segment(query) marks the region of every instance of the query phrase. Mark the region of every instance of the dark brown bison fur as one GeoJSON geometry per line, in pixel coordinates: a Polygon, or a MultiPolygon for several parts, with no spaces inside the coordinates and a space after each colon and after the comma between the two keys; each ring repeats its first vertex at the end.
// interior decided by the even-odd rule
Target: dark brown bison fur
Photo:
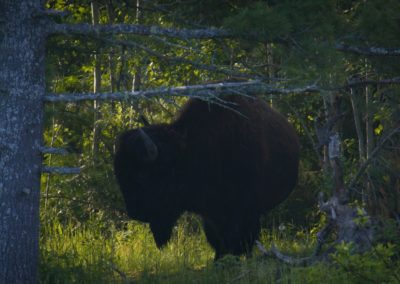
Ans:
{"type": "Polygon", "coordinates": [[[260,232],[260,216],[287,198],[297,181],[299,152],[298,138],[294,130],[284,117],[261,100],[236,96],[228,96],[223,98],[228,104],[224,107],[197,99],[190,99],[176,120],[170,124],[154,125],[126,131],[118,138],[118,146],[115,158],[115,173],[126,204],[128,215],[132,218],[149,223],[156,242],[159,247],[165,244],[169,240],[173,226],[181,214],[186,211],[193,212],[202,217],[207,239],[216,252],[216,258],[228,253],[238,255],[249,252],[260,232]]]}

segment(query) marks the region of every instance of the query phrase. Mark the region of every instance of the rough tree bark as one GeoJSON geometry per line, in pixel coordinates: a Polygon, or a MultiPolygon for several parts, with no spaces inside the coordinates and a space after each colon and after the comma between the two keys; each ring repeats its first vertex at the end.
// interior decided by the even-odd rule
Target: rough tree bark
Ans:
{"type": "Polygon", "coordinates": [[[34,12],[41,10],[42,0],[1,0],[0,5],[0,283],[37,283],[39,224],[39,196],[41,164],[42,124],[42,100],[45,91],[44,72],[44,60],[45,32],[41,17],[35,16],[34,12]]]}

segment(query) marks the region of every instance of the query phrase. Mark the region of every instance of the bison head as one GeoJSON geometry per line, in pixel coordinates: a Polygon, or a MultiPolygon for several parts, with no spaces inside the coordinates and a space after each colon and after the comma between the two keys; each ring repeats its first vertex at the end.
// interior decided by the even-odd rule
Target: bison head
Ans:
{"type": "Polygon", "coordinates": [[[178,161],[183,154],[182,140],[165,128],[153,127],[145,127],[127,131],[118,138],[117,150],[114,163],[116,175],[126,204],[127,212],[129,217],[140,221],[149,223],[158,247],[164,245],[168,240],[175,222],[182,212],[180,203],[177,192],[181,188],[179,185],[178,161]]]}

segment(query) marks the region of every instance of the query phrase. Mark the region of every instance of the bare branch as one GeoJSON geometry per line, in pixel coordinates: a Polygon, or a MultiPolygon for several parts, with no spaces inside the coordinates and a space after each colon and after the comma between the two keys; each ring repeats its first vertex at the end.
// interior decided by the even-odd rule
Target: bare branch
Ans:
{"type": "Polygon", "coordinates": [[[198,96],[206,93],[206,96],[210,90],[223,93],[228,88],[234,88],[247,87],[253,85],[259,85],[260,81],[249,81],[251,82],[229,83],[222,83],[199,85],[185,86],[170,88],[163,88],[148,90],[130,92],[110,93],[103,93],[99,94],[91,93],[78,93],[50,94],[44,97],[44,101],[53,102],[63,101],[66,102],[74,102],[86,100],[120,100],[148,98],[160,96],[198,96]]]}
{"type": "Polygon", "coordinates": [[[229,82],[209,84],[185,86],[170,88],[163,88],[148,90],[130,92],[110,93],[63,93],[59,94],[51,93],[43,97],[45,102],[75,102],[89,100],[123,100],[134,99],[132,100],[147,98],[163,96],[201,97],[206,98],[210,96],[212,90],[212,95],[235,94],[238,92],[242,92],[247,95],[272,94],[281,94],[304,93],[319,92],[319,89],[315,85],[311,85],[300,88],[288,88],[284,89],[269,85],[259,81],[248,81],[244,82],[229,82]]]}
{"type": "Polygon", "coordinates": [[[348,88],[357,86],[368,85],[385,85],[396,84],[400,84],[400,77],[396,77],[392,78],[379,80],[369,80],[371,79],[365,80],[352,80],[348,81],[348,83],[342,87],[340,88],[348,88]]]}
{"type": "MultiPolygon", "coordinates": [[[[264,246],[258,241],[256,241],[256,246],[265,256],[270,257],[274,257],[288,264],[295,265],[309,265],[315,262],[323,260],[327,257],[327,253],[332,249],[328,249],[324,254],[320,254],[321,252],[322,246],[325,242],[328,235],[331,233],[334,226],[333,222],[334,220],[328,215],[328,223],[322,230],[317,233],[317,244],[311,255],[306,257],[295,257],[286,255],[279,251],[279,249],[273,244],[270,250],[266,250],[264,246]]],[[[325,205],[329,203],[323,203],[322,198],[319,205],[321,206],[325,205]]]]}
{"type": "Polygon", "coordinates": [[[368,159],[361,165],[359,169],[350,182],[348,186],[348,188],[352,189],[356,185],[355,184],[365,171],[369,165],[375,158],[376,156],[383,147],[386,142],[392,138],[395,134],[400,133],[400,126],[395,128],[380,140],[379,144],[375,148],[371,153],[368,159]]]}
{"type": "Polygon", "coordinates": [[[202,29],[179,29],[167,28],[156,26],[150,26],[130,24],[111,24],[107,25],[105,24],[95,25],[85,24],[53,24],[48,27],[48,32],[52,34],[70,34],[89,35],[112,34],[132,34],[148,36],[149,35],[154,35],[171,37],[183,39],[203,39],[224,38],[228,38],[232,36],[228,31],[216,28],[202,29]]]}
{"type": "Polygon", "coordinates": [[[245,277],[249,274],[250,274],[251,270],[246,270],[242,272],[237,276],[228,282],[227,283],[227,284],[231,284],[239,281],[245,277]]]}
{"type": "Polygon", "coordinates": [[[272,245],[270,250],[269,251],[258,241],[256,241],[256,245],[257,247],[263,254],[264,255],[268,257],[274,257],[280,260],[285,263],[293,265],[305,265],[313,263],[316,259],[315,256],[305,257],[301,258],[297,257],[288,256],[279,251],[275,245],[272,245]]]}
{"type": "Polygon", "coordinates": [[[374,233],[371,220],[364,209],[360,208],[354,208],[340,202],[339,198],[334,196],[324,203],[323,198],[323,194],[320,193],[318,202],[320,211],[326,213],[328,220],[328,224],[317,233],[317,244],[312,254],[307,257],[297,257],[285,255],[274,245],[268,250],[258,241],[255,242],[259,250],[267,257],[273,257],[283,262],[293,265],[309,265],[319,261],[327,260],[329,258],[329,254],[335,251],[334,245],[332,245],[321,254],[322,245],[325,243],[327,238],[335,228],[337,233],[335,244],[346,242],[353,242],[354,244],[355,252],[364,252],[372,246],[371,240],[374,233]],[[357,217],[363,217],[366,221],[363,223],[357,222],[357,217]]]}
{"type": "Polygon", "coordinates": [[[171,47],[177,49],[175,48],[186,50],[192,52],[202,52],[201,49],[192,47],[193,46],[186,46],[179,44],[171,42],[162,37],[158,36],[150,36],[150,38],[156,41],[163,43],[163,44],[171,47]]]}
{"type": "Polygon", "coordinates": [[[68,150],[67,150],[63,148],[46,147],[41,147],[40,150],[43,154],[54,154],[65,155],[69,154],[68,150]]]}
{"type": "MultiPolygon", "coordinates": [[[[217,73],[225,74],[225,75],[243,78],[262,79],[268,79],[266,78],[262,78],[258,76],[237,71],[232,70],[218,66],[214,65],[204,64],[190,60],[180,57],[171,57],[157,52],[147,47],[136,42],[124,40],[108,39],[99,37],[95,37],[96,39],[109,44],[113,44],[140,49],[151,55],[156,57],[161,60],[171,63],[176,64],[188,64],[193,66],[198,69],[205,70],[217,73]]],[[[268,80],[272,80],[269,77],[268,80]]]]}
{"type": "Polygon", "coordinates": [[[52,167],[46,166],[42,168],[42,172],[44,173],[55,174],[78,174],[81,172],[81,168],[79,167],[72,168],[68,167],[52,167]]]}
{"type": "Polygon", "coordinates": [[[71,14],[69,11],[65,11],[49,9],[40,9],[33,12],[32,11],[32,16],[35,17],[65,17],[71,14]]]}
{"type": "Polygon", "coordinates": [[[335,47],[338,50],[346,52],[349,52],[362,55],[373,56],[400,56],[400,48],[393,48],[373,47],[364,47],[354,46],[343,44],[336,44],[335,47]]]}

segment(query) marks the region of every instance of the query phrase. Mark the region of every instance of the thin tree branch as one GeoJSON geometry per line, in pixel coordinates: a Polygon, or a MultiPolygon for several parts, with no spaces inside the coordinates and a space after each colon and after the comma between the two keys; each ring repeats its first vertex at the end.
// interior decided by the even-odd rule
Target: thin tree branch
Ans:
{"type": "Polygon", "coordinates": [[[379,145],[377,145],[371,153],[367,160],[361,165],[359,169],[350,182],[348,186],[348,188],[352,189],[358,180],[365,171],[369,165],[375,158],[378,153],[383,147],[386,142],[392,138],[395,134],[400,133],[400,127],[396,127],[384,137],[380,140],[379,145]]]}
{"type": "Polygon", "coordinates": [[[340,51],[349,52],[361,55],[374,56],[400,56],[400,48],[393,48],[373,47],[366,47],[354,46],[343,44],[337,44],[336,43],[335,48],[340,51]]]}
{"type": "Polygon", "coordinates": [[[239,281],[244,278],[249,274],[250,274],[251,270],[246,270],[242,272],[237,276],[233,278],[233,279],[226,283],[228,284],[232,284],[239,281]]]}
{"type": "Polygon", "coordinates": [[[69,11],[65,11],[50,9],[45,9],[41,8],[43,9],[39,9],[33,12],[32,15],[34,17],[65,17],[70,15],[71,14],[69,11]]]}
{"type": "Polygon", "coordinates": [[[130,92],[110,93],[103,93],[99,94],[95,93],[62,93],[60,94],[50,93],[43,97],[45,102],[75,102],[89,100],[116,100],[139,99],[163,96],[202,97],[207,98],[210,94],[210,90],[215,95],[234,94],[238,92],[246,93],[246,95],[269,94],[283,94],[320,92],[320,90],[314,85],[297,88],[278,88],[259,81],[248,81],[244,82],[229,82],[209,84],[185,86],[170,88],[163,88],[148,90],[130,92]]]}
{"type": "Polygon", "coordinates": [[[53,34],[70,34],[89,35],[112,34],[133,34],[146,36],[151,35],[165,36],[183,39],[202,39],[225,38],[233,37],[231,33],[225,30],[215,28],[203,29],[179,29],[167,28],[156,26],[152,26],[129,24],[105,24],[93,25],[84,23],[82,24],[57,24],[49,25],[48,29],[48,33],[53,34]]]}
{"type": "MultiPolygon", "coordinates": [[[[266,78],[262,78],[259,76],[244,73],[224,68],[214,65],[204,64],[190,60],[180,57],[171,57],[157,52],[145,46],[138,43],[132,41],[122,40],[109,39],[98,37],[96,39],[104,42],[110,44],[115,44],[127,47],[131,47],[143,50],[144,51],[149,54],[167,62],[175,64],[188,64],[198,69],[224,74],[230,76],[243,78],[264,79],[268,79],[266,78]]],[[[270,80],[272,78],[268,78],[270,80]]]]}
{"type": "Polygon", "coordinates": [[[44,173],[55,174],[78,174],[81,172],[81,168],[77,167],[73,168],[67,167],[53,167],[45,166],[42,168],[42,172],[44,173]]]}
{"type": "Polygon", "coordinates": [[[377,80],[368,79],[364,80],[349,80],[348,83],[341,87],[341,89],[343,89],[357,86],[370,85],[385,85],[396,84],[400,84],[400,77],[395,77],[393,78],[377,80]]]}
{"type": "Polygon", "coordinates": [[[162,37],[158,36],[150,36],[151,39],[162,43],[165,45],[169,46],[176,49],[177,48],[189,51],[190,52],[195,52],[199,53],[202,52],[201,49],[195,48],[191,46],[187,46],[171,42],[162,37]]]}
{"type": "MultiPolygon", "coordinates": [[[[325,253],[321,254],[322,247],[325,243],[327,238],[332,231],[334,226],[334,217],[328,214],[328,224],[318,232],[316,236],[317,242],[316,246],[310,256],[304,257],[296,257],[283,254],[273,243],[271,248],[272,249],[268,250],[256,239],[256,245],[258,249],[262,252],[262,254],[268,257],[274,257],[283,262],[293,265],[309,265],[322,260],[326,258],[327,254],[331,252],[332,247],[328,249],[325,253]]],[[[327,203],[322,202],[323,197],[320,193],[320,198],[319,205],[321,210],[323,209],[322,206],[326,206],[327,203]]]]}
{"type": "Polygon", "coordinates": [[[279,251],[275,245],[274,244],[272,245],[270,250],[267,250],[260,242],[256,240],[256,245],[260,252],[264,255],[268,257],[274,257],[283,262],[292,265],[308,265],[316,261],[317,260],[315,256],[313,255],[308,257],[304,257],[300,258],[301,257],[296,257],[288,256],[279,251]]]}
{"type": "Polygon", "coordinates": [[[365,152],[364,137],[363,132],[361,126],[360,112],[358,108],[358,103],[357,98],[355,92],[356,92],[354,88],[351,88],[349,94],[353,112],[353,116],[356,133],[358,138],[358,142],[359,160],[363,161],[365,157],[365,152]]]}
{"type": "Polygon", "coordinates": [[[41,147],[40,150],[43,154],[54,154],[65,155],[69,154],[68,150],[63,148],[47,147],[41,147]]]}

